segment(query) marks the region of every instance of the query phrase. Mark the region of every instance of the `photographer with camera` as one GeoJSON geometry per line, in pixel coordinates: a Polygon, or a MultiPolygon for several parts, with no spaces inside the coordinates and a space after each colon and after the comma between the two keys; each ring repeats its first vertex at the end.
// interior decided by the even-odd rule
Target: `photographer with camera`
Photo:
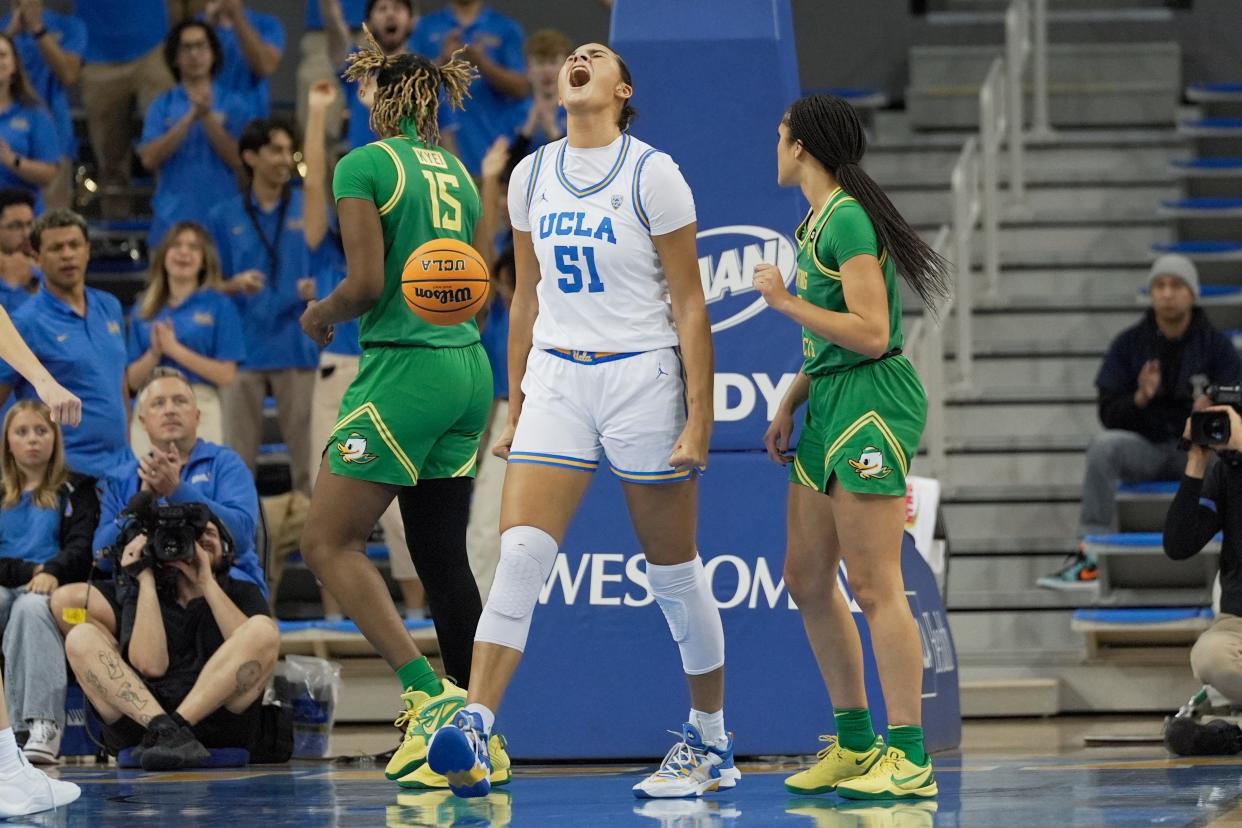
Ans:
{"type": "MultiPolygon", "coordinates": [[[[1099,417],[1104,430],[1093,437],[1087,451],[1078,537],[1115,532],[1116,494],[1118,482],[1135,483],[1177,479],[1187,459],[1177,443],[1189,414],[1208,405],[1205,388],[1242,383],[1242,362],[1229,339],[1214,328],[1201,308],[1197,307],[1199,280],[1195,265],[1186,257],[1166,254],[1155,261],[1148,275],[1150,308],[1138,324],[1120,333],[1113,341],[1096,378],[1099,417]]],[[[1097,561],[1080,550],[1057,572],[1039,579],[1040,587],[1064,590],[1097,588],[1097,561]]]]}
{"type": "MultiPolygon", "coordinates": [[[[1235,707],[1242,706],[1242,416],[1242,386],[1211,389],[1212,407],[1192,414],[1186,423],[1181,445],[1188,449],[1184,475],[1166,519],[1163,537],[1165,555],[1175,560],[1187,560],[1201,551],[1219,531],[1223,534],[1220,561],[1220,607],[1213,625],[1196,640],[1189,660],[1196,679],[1220,692],[1235,707]]],[[[1231,754],[1242,752],[1242,729],[1222,719],[1201,726],[1190,718],[1172,718],[1166,730],[1166,743],[1175,754],[1231,754]]]]}
{"type": "Polygon", "coordinates": [[[262,696],[279,656],[280,632],[269,616],[266,599],[255,584],[228,576],[234,552],[231,535],[221,520],[202,504],[156,506],[150,502],[137,506],[117,562],[121,633],[117,639],[95,623],[73,626],[66,639],[66,652],[71,666],[93,708],[104,723],[103,740],[111,754],[132,746],[144,770],[168,770],[199,766],[209,758],[207,747],[251,749],[262,735],[262,696]]]}

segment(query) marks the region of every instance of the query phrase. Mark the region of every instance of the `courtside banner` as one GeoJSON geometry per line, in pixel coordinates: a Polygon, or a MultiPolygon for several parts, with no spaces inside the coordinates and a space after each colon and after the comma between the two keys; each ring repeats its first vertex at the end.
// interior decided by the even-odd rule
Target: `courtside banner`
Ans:
{"type": "MultiPolygon", "coordinates": [[[[509,738],[512,756],[524,759],[659,758],[673,741],[667,730],[677,730],[688,715],[689,697],[676,645],[646,583],[645,566],[616,477],[599,471],[572,526],[537,605],[525,655],[499,716],[497,728],[509,738]]],[[[782,576],[785,539],[786,473],[758,453],[716,453],[700,488],[699,546],[724,623],[727,664],[726,726],[736,732],[738,755],[811,753],[821,747],[815,736],[834,731],[831,704],[782,576]]],[[[903,571],[907,593],[923,644],[923,716],[928,748],[939,751],[959,745],[961,729],[957,661],[945,611],[933,575],[907,533],[903,550],[903,571]]],[[[850,597],[864,646],[867,690],[877,728],[884,728],[886,717],[865,620],[850,597]]],[[[850,598],[844,578],[837,585],[850,598]]]]}
{"type": "Polygon", "coordinates": [[[754,266],[762,261],[778,264],[791,286],[796,276],[794,230],[802,216],[797,189],[780,189],[776,182],[777,127],[788,106],[800,95],[789,0],[618,0],[613,8],[611,44],[631,68],[635,89],[634,105],[641,113],[631,132],[674,158],[694,192],[698,219],[698,263],[712,325],[715,354],[715,426],[711,447],[715,450],[761,449],[762,436],[780,400],[802,363],[800,330],[792,321],[770,310],[750,284],[754,266]]]}

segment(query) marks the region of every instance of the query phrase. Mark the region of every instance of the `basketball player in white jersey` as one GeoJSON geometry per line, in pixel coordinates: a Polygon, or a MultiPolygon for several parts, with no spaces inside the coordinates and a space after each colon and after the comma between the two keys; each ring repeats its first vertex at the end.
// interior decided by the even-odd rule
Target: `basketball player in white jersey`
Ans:
{"type": "Polygon", "coordinates": [[[576,49],[561,69],[558,90],[567,112],[567,136],[521,161],[510,179],[509,208],[515,239],[517,282],[510,320],[510,423],[493,450],[509,461],[501,506],[502,553],[494,584],[476,632],[468,705],[432,738],[427,761],[461,797],[488,793],[488,738],[502,697],[520,660],[539,593],[550,572],[564,534],[602,457],[622,481],[631,518],[645,555],[651,591],[666,617],[689,681],[692,709],[680,737],[657,771],[633,787],[639,797],[685,797],[734,786],[740,776],[733,763],[733,741],[723,723],[724,642],[720,616],[695,545],[698,471],[706,464],[712,421],[713,361],[710,328],[697,263],[695,209],[692,194],[672,158],[629,136],[631,76],[622,59],[604,45],[588,44],[576,49]]]}

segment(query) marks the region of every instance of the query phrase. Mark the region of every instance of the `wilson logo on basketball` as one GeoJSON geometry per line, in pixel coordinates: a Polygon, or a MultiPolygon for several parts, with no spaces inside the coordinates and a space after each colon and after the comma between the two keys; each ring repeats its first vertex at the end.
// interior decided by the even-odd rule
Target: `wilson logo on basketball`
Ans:
{"type": "Polygon", "coordinates": [[[444,305],[455,305],[461,303],[470,303],[473,298],[473,289],[468,287],[458,288],[427,288],[415,286],[414,294],[417,298],[434,300],[444,305]]]}

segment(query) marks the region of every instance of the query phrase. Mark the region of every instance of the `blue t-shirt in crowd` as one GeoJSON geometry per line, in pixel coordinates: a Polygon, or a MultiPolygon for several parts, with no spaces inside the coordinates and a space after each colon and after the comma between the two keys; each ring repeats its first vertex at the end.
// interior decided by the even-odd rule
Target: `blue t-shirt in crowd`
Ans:
{"type": "MultiPolygon", "coordinates": [[[[515,108],[515,117],[513,130],[515,134],[524,126],[534,105],[533,97],[519,102],[515,108]]],[[[545,133],[540,122],[536,121],[529,139],[529,152],[533,152],[553,139],[545,133]]],[[[560,133],[558,139],[567,133],[567,113],[563,107],[558,106],[556,118],[560,133]]]]}
{"type": "MultiPolygon", "coordinates": [[[[181,144],[156,172],[156,189],[152,201],[153,217],[148,243],[153,250],[160,242],[168,229],[178,221],[191,220],[204,224],[215,206],[238,193],[238,184],[233,170],[212,145],[202,121],[192,124],[181,144]]],[[[178,85],[156,98],[148,107],[139,144],[144,145],[166,134],[193,107],[184,86],[178,85]]],[[[234,137],[239,137],[249,119],[247,104],[217,81],[213,85],[213,113],[223,113],[225,129],[234,137]]]]}
{"type": "Polygon", "coordinates": [[[11,316],[42,287],[43,276],[39,268],[35,267],[32,270],[32,281],[35,287],[33,292],[25,286],[15,287],[0,279],[0,304],[11,316]]]}
{"type": "MultiPolygon", "coordinates": [[[[38,41],[26,30],[14,37],[17,51],[32,87],[49,109],[61,141],[61,151],[64,156],[77,159],[78,147],[71,116],[68,90],[51,69],[39,48],[38,41]]],[[[45,37],[54,38],[64,53],[81,57],[85,51],[87,43],[86,25],[76,17],[45,10],[43,14],[43,24],[48,33],[45,37]]],[[[0,30],[7,28],[13,15],[9,14],[0,19],[0,30]]]]}
{"type": "MultiPolygon", "coordinates": [[[[239,97],[244,104],[248,120],[267,117],[270,113],[270,89],[269,78],[256,75],[247,62],[235,30],[230,27],[218,26],[214,28],[220,42],[223,54],[222,68],[215,80],[239,97]]],[[[283,53],[285,49],[286,35],[284,27],[278,17],[246,9],[245,13],[247,20],[265,43],[275,47],[283,53]]]]}
{"type": "MultiPolygon", "coordinates": [[[[255,583],[267,597],[268,591],[255,543],[259,511],[259,501],[253,476],[238,454],[230,448],[199,439],[183,465],[181,483],[168,498],[160,500],[159,504],[204,503],[225,524],[236,545],[236,555],[229,575],[255,583]]],[[[121,530],[117,518],[140,488],[137,462],[131,455],[128,461],[114,469],[104,484],[99,525],[93,540],[96,552],[115,543],[121,530]]]]}
{"type": "MultiPolygon", "coordinates": [[[[241,363],[245,358],[245,346],[241,322],[235,305],[230,298],[214,290],[207,289],[195,292],[177,307],[166,306],[148,320],[134,314],[131,319],[127,344],[128,358],[131,363],[141,357],[150,347],[153,325],[157,322],[171,322],[178,341],[183,345],[203,356],[214,359],[241,363]]],[[[190,370],[187,366],[178,363],[165,354],[159,364],[180,369],[193,384],[211,384],[208,380],[190,370]]]]}
{"type": "Polygon", "coordinates": [[[480,340],[488,357],[492,370],[494,390],[494,397],[507,399],[509,394],[508,360],[509,310],[499,296],[491,304],[488,314],[480,331],[480,340]]]}
{"type": "MultiPolygon", "coordinates": [[[[61,140],[51,116],[47,109],[40,104],[26,105],[15,101],[0,114],[0,137],[21,157],[54,164],[63,156],[61,140]]],[[[0,167],[0,188],[13,187],[30,191],[36,198],[35,214],[42,212],[42,197],[40,187],[27,182],[7,167],[0,167]]]]}
{"type": "MultiPolygon", "coordinates": [[[[340,0],[343,14],[347,25],[354,30],[360,29],[365,19],[366,0],[340,0]]],[[[319,8],[319,0],[307,0],[305,15],[305,30],[310,31],[323,31],[323,22],[319,8]]]]}
{"type": "Polygon", "coordinates": [[[251,193],[238,194],[212,211],[208,225],[219,249],[222,269],[226,279],[252,268],[264,273],[264,289],[255,295],[236,294],[232,297],[238,307],[245,336],[246,356],[242,369],[259,371],[317,367],[319,348],[301,329],[300,318],[306,307],[297,290],[298,279],[314,276],[303,228],[304,198],[301,188],[290,188],[285,207],[278,203],[268,212],[258,205],[251,193]],[[275,272],[269,246],[275,254],[275,272]]]}
{"type": "Polygon", "coordinates": [[[169,20],[166,0],[77,0],[75,14],[85,23],[88,35],[85,60],[91,63],[118,63],[131,61],[143,56],[161,44],[169,30],[169,20]]]}
{"type": "MultiPolygon", "coordinates": [[[[520,26],[514,21],[490,8],[485,8],[471,26],[462,28],[451,9],[447,9],[425,16],[420,20],[411,38],[411,50],[435,61],[439,60],[444,39],[455,30],[460,30],[462,43],[480,47],[491,61],[513,71],[525,73],[524,35],[520,26]]],[[[467,107],[457,115],[459,125],[456,134],[461,161],[473,175],[479,176],[481,159],[497,137],[513,132],[517,100],[503,94],[479,75],[472,83],[467,107]]]]}
{"type": "Polygon", "coordinates": [[[54,558],[60,551],[60,527],[61,515],[59,507],[48,509],[35,504],[32,492],[24,492],[17,506],[0,510],[0,558],[12,558],[42,564],[54,558]]]}
{"type": "MultiPolygon", "coordinates": [[[[316,281],[317,296],[321,300],[330,294],[346,276],[346,262],[339,235],[335,232],[329,232],[320,246],[312,255],[311,259],[316,281]]],[[[360,333],[359,320],[355,319],[334,325],[334,339],[325,347],[324,352],[338,355],[361,356],[362,350],[359,340],[360,333]]]]}
{"type": "MultiPolygon", "coordinates": [[[[35,355],[57,381],[81,399],[83,415],[80,426],[64,428],[65,459],[68,466],[81,473],[96,477],[106,476],[133,457],[129,449],[127,409],[123,391],[126,360],[124,317],[117,297],[100,290],[86,287],[86,315],[81,317],[66,303],[49,292],[46,286],[24,303],[13,316],[14,325],[35,355]]],[[[14,388],[19,399],[37,398],[34,389],[7,364],[0,362],[0,383],[14,388]]]]}

